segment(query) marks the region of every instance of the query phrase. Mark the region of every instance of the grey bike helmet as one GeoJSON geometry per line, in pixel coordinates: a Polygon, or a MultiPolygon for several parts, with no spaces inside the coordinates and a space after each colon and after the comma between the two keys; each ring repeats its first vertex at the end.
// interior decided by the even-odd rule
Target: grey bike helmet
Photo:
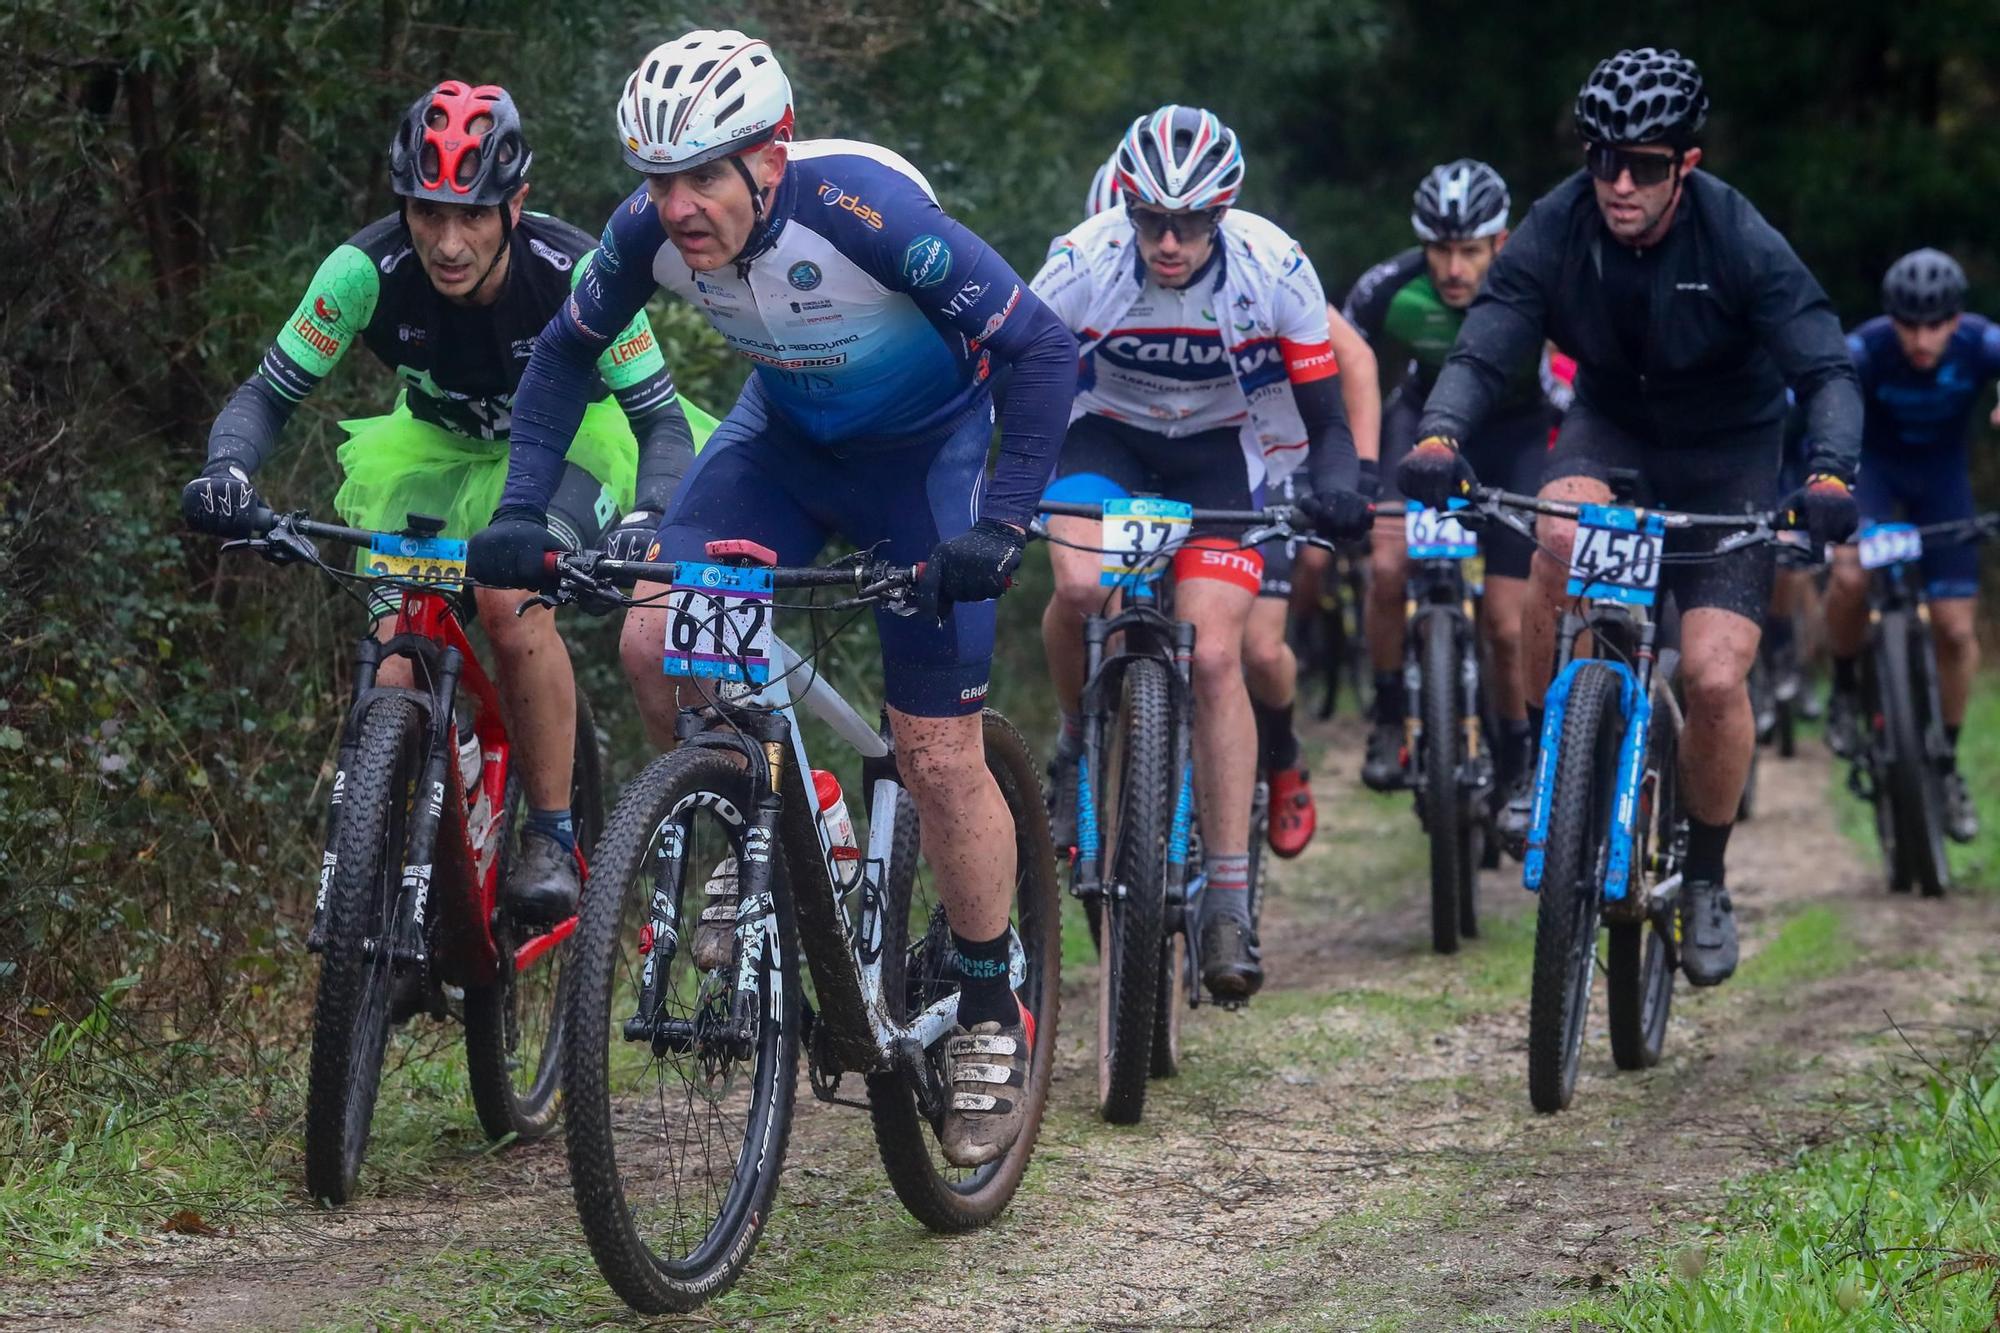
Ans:
{"type": "Polygon", "coordinates": [[[1461,159],[1434,167],[1421,182],[1414,195],[1411,223],[1420,240],[1427,242],[1486,238],[1507,229],[1510,199],[1505,182],[1490,165],[1471,159],[1461,159]]]}
{"type": "Polygon", "coordinates": [[[1587,142],[1609,145],[1669,144],[1680,149],[1691,145],[1705,122],[1709,102],[1698,66],[1675,51],[1648,47],[1622,51],[1598,64],[1580,90],[1573,109],[1577,134],[1587,142]]]}
{"type": "Polygon", "coordinates": [[[1934,248],[1923,248],[1904,255],[1891,266],[1883,279],[1882,296],[1884,311],[1898,321],[1915,324],[1932,324],[1963,312],[1967,288],[1967,279],[1961,266],[1950,256],[1934,248]]]}

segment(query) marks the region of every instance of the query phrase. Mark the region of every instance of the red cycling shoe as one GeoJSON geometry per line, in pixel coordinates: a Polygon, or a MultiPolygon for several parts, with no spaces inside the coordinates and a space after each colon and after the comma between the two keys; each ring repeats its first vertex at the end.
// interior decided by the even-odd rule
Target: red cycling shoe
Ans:
{"type": "Polygon", "coordinates": [[[1270,779],[1270,795],[1268,841],[1273,852],[1279,857],[1289,859],[1298,856],[1309,844],[1316,829],[1316,811],[1310,786],[1309,775],[1302,766],[1272,772],[1270,779]]]}

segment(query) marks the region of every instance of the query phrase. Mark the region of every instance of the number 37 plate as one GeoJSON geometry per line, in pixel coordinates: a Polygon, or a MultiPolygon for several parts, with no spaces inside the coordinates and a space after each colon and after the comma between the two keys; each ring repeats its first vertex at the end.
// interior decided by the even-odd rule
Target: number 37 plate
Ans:
{"type": "Polygon", "coordinates": [[[668,615],[664,647],[664,671],[666,675],[716,679],[762,686],[770,680],[771,622],[773,579],[770,569],[681,562],[666,601],[668,615]]]}
{"type": "Polygon", "coordinates": [[[1624,507],[1585,505],[1580,510],[1572,551],[1567,594],[1642,606],[1652,606],[1659,578],[1664,540],[1664,520],[1657,514],[1624,507]]]}

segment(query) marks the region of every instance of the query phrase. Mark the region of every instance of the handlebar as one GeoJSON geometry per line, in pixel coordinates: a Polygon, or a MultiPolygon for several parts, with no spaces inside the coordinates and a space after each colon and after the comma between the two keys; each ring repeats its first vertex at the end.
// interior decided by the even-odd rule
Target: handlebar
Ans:
{"type": "MultiPolygon", "coordinates": [[[[1194,509],[1190,517],[1192,521],[1202,523],[1256,525],[1270,524],[1289,526],[1297,510],[1293,505],[1274,505],[1263,509],[1246,510],[1194,509]]],[[[1063,517],[1102,518],[1102,503],[1084,503],[1041,501],[1036,507],[1041,514],[1063,517]]]]}
{"type": "MultiPolygon", "coordinates": [[[[1790,526],[1775,522],[1779,516],[1774,512],[1707,514],[1675,511],[1654,507],[1622,505],[1609,502],[1594,507],[1632,508],[1643,514],[1660,518],[1665,528],[1672,530],[1722,528],[1751,531],[1768,530],[1774,532],[1790,526]]],[[[1563,518],[1577,518],[1586,506],[1582,503],[1546,499],[1492,488],[1475,487],[1470,508],[1480,513],[1504,508],[1563,518]]]]}

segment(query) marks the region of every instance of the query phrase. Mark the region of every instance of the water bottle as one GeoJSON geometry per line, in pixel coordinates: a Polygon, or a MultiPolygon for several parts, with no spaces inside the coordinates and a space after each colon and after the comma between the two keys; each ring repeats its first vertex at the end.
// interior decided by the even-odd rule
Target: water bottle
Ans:
{"type": "Polygon", "coordinates": [[[831,771],[813,769],[812,776],[820,810],[819,819],[828,853],[829,869],[836,886],[844,891],[859,879],[861,855],[838,779],[831,771]]]}

